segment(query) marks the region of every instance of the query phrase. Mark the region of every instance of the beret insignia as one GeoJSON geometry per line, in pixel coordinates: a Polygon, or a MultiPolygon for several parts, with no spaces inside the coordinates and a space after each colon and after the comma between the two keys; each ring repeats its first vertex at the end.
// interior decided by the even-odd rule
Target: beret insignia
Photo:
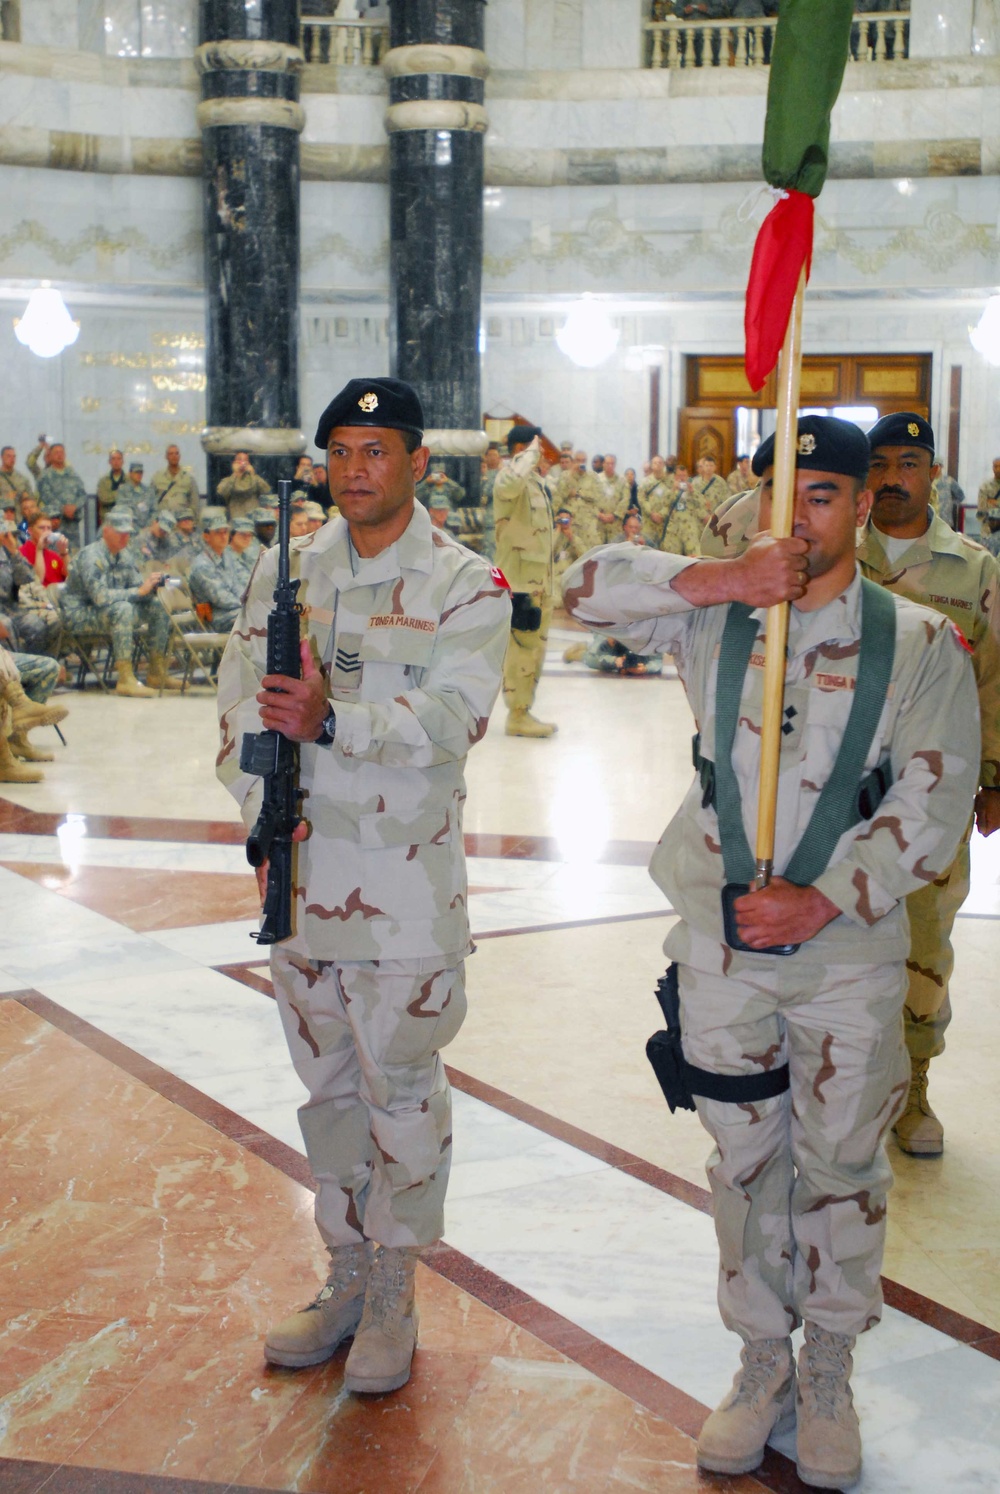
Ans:
{"type": "Polygon", "coordinates": [[[812,455],[816,448],[816,439],[814,435],[810,433],[804,433],[799,438],[797,446],[798,455],[812,455]]]}
{"type": "Polygon", "coordinates": [[[379,403],[377,395],[373,392],[369,392],[362,395],[358,402],[359,407],[366,413],[370,413],[377,409],[379,403]]]}
{"type": "Polygon", "coordinates": [[[910,421],[907,426],[907,431],[910,436],[916,438],[920,433],[920,429],[916,422],[910,421]]]}

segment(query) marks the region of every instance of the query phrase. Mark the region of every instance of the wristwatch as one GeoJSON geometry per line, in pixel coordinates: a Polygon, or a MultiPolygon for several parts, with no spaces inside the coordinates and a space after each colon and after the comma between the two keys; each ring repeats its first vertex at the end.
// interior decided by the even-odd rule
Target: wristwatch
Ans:
{"type": "Polygon", "coordinates": [[[315,745],[327,747],[333,744],[336,728],[336,715],[332,703],[328,708],[322,723],[320,735],[315,740],[315,745]]]}

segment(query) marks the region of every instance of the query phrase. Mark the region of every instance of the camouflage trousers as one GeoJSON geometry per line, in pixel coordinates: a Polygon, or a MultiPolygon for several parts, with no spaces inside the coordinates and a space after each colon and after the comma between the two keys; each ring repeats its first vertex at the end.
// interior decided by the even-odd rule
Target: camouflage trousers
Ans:
{"type": "Polygon", "coordinates": [[[583,657],[583,664],[596,671],[617,674],[640,674],[661,675],[663,666],[662,657],[657,655],[638,655],[617,644],[615,640],[594,635],[583,657]]]}
{"type": "Polygon", "coordinates": [[[907,965],[908,986],[904,1007],[906,1046],[912,1058],[922,1059],[935,1057],[944,1051],[946,1030],[951,1018],[949,986],[954,967],[954,951],[951,939],[955,918],[969,892],[971,884],[970,851],[972,824],[971,820],[953,861],[942,876],[906,897],[911,942],[907,965]]]}
{"type": "Polygon", "coordinates": [[[149,652],[161,654],[165,653],[169,630],[169,620],[167,612],[154,594],[133,602],[124,597],[114,601],[107,609],[100,609],[72,598],[63,600],[63,615],[70,628],[107,632],[110,636],[114,661],[131,660],[136,626],[146,624],[149,652]]]}
{"type": "Polygon", "coordinates": [[[451,1094],[439,1050],[457,1035],[466,1014],[463,962],[449,966],[444,957],[364,962],[312,961],[276,946],[271,953],[272,977],[294,1067],[310,1096],[298,1112],[307,1154],[317,1185],[315,1219],[326,1246],[341,1246],[369,1239],[388,1246],[427,1245],[443,1235],[443,1208],[451,1160],[451,1094]]]}
{"type": "Polygon", "coordinates": [[[734,957],[724,946],[701,938],[680,925],[667,940],[668,954],[695,953],[699,969],[682,963],[679,974],[684,1053],[691,1064],[720,1073],[749,1075],[789,1061],[791,1090],[776,1098],[739,1104],[697,1099],[698,1115],[716,1144],[707,1164],[720,1257],[718,1300],[723,1322],[746,1341],[785,1336],[804,1319],[832,1332],[855,1336],[877,1322],[881,1314],[880,1271],[885,1239],[886,1198],[893,1176],[882,1143],[907,1094],[909,1070],[900,1021],[905,983],[902,965],[828,965],[804,963],[801,958],[734,957]]]}
{"type": "Polygon", "coordinates": [[[700,537],[706,521],[702,511],[689,508],[679,512],[675,511],[667,521],[659,546],[661,551],[686,557],[700,556],[700,537]]]}
{"type": "Polygon", "coordinates": [[[52,693],[58,681],[59,665],[56,660],[48,656],[15,652],[12,657],[20,677],[20,683],[25,693],[30,699],[39,704],[44,703],[52,693]]]}
{"type": "Polygon", "coordinates": [[[533,604],[542,609],[541,627],[535,631],[511,630],[503,667],[503,697],[508,710],[529,710],[533,702],[543,666],[552,611],[552,598],[545,586],[517,587],[528,592],[533,604]]]}
{"type": "Polygon", "coordinates": [[[54,610],[19,610],[13,618],[15,636],[19,651],[28,654],[50,654],[54,656],[58,647],[62,624],[60,614],[54,610]]]}

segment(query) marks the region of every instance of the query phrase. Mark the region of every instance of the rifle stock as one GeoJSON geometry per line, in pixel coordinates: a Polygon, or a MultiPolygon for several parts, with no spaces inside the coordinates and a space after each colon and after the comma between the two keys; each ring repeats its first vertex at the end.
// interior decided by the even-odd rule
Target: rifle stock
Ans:
{"type": "MultiPolygon", "coordinates": [[[[264,791],[260,814],[246,842],[247,860],[256,869],[268,865],[262,927],[250,936],[266,945],[287,939],[292,933],[293,832],[301,820],[298,812],[301,793],[298,783],[299,745],[274,730],[245,734],[241,743],[240,769],[262,779],[264,791]]],[[[289,538],[291,481],[279,481],[278,574],[267,632],[267,673],[301,678],[299,644],[301,607],[297,601],[299,581],[289,579],[289,538]]]]}

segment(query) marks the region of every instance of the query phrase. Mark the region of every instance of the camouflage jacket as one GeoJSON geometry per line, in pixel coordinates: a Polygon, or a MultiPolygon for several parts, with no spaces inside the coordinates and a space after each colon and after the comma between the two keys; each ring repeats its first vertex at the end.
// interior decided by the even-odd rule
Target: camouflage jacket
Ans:
{"type": "Polygon", "coordinates": [[[210,603],[214,613],[220,614],[230,612],[239,607],[246,583],[237,564],[237,558],[226,549],[220,557],[203,545],[201,551],[192,562],[188,575],[188,585],[195,603],[210,603]]]}
{"type": "Polygon", "coordinates": [[[36,574],[33,567],[18,550],[12,553],[4,546],[0,544],[0,610],[9,615],[18,606],[18,591],[20,587],[29,585],[36,581],[36,574]]]}
{"type": "Polygon", "coordinates": [[[985,518],[995,522],[1000,522],[1000,479],[994,478],[985,482],[980,486],[977,503],[977,517],[981,520],[985,518]]]}
{"type": "Polygon", "coordinates": [[[268,482],[255,472],[248,471],[242,474],[233,473],[220,481],[216,489],[216,495],[226,509],[230,518],[249,516],[258,506],[263,495],[270,491],[268,482]]]}
{"type": "Polygon", "coordinates": [[[552,583],[553,524],[551,507],[547,491],[537,474],[538,450],[527,447],[512,458],[511,462],[497,473],[493,493],[496,562],[514,591],[537,587],[550,588],[552,583]]]}
{"type": "Polygon", "coordinates": [[[23,496],[35,497],[35,491],[29,478],[14,467],[10,473],[0,470],[0,500],[4,500],[8,503],[13,502],[17,516],[21,517],[20,501],[23,496]]]}
{"type": "Polygon", "coordinates": [[[144,580],[131,546],[114,556],[101,538],[82,549],[72,563],[62,596],[63,603],[71,606],[76,601],[102,610],[115,601],[126,600],[139,601],[138,589],[144,580]]]}
{"type": "MultiPolygon", "coordinates": [[[[928,530],[891,564],[871,521],[863,532],[857,555],[865,575],[892,590],[947,616],[958,628],[970,647],[979,700],[982,731],[980,782],[983,787],[1000,787],[1000,563],[977,542],[952,530],[944,520],[931,513],[928,530]]],[[[701,546],[704,557],[723,558],[737,556],[758,530],[758,490],[733,499],[714,514],[702,536],[701,546]]]]}
{"type": "MultiPolygon", "coordinates": [[[[483,737],[498,690],[509,633],[510,595],[495,582],[487,563],[433,527],[420,505],[397,543],[369,561],[353,556],[345,520],[338,518],[313,535],[292,541],[292,571],[300,576],[305,635],[328,676],[328,691],[337,715],[333,746],[302,745],[300,778],[311,836],[296,848],[293,948],[312,959],[416,959],[438,955],[460,958],[470,950],[462,821],[465,791],[464,767],[468,749],[483,737]]],[[[256,695],[265,669],[267,620],[272,604],[278,553],[263,552],[219,670],[220,745],[218,776],[242,806],[245,824],[252,825],[261,802],[261,786],[238,767],[242,734],[261,730],[256,695]]]]}
{"type": "Polygon", "coordinates": [[[182,466],[174,477],[166,467],[153,475],[151,485],[157,507],[167,507],[176,512],[189,508],[197,519],[201,507],[199,490],[195,479],[191,472],[182,466]]]}
{"type": "Polygon", "coordinates": [[[598,475],[598,482],[603,494],[603,507],[606,512],[611,512],[619,521],[623,521],[631,502],[631,487],[622,474],[617,474],[609,480],[603,473],[598,475]]]}
{"type": "Polygon", "coordinates": [[[52,517],[61,515],[65,505],[75,505],[79,511],[86,499],[86,492],[83,482],[75,470],[68,463],[60,470],[50,467],[42,469],[37,478],[37,487],[39,500],[44,512],[52,517]]]}
{"type": "MultiPolygon", "coordinates": [[[[978,708],[969,657],[953,626],[934,613],[898,596],[896,604],[897,640],[890,685],[866,763],[867,772],[889,758],[894,780],[873,821],[861,821],[841,836],[829,865],[814,884],[843,911],[792,957],[807,962],[877,963],[905,958],[909,947],[904,897],[946,871],[968,822],[974,793],[979,742],[978,708]]],[[[674,652],[700,733],[702,755],[713,759],[717,661],[728,609],[724,606],[692,608],[670,584],[692,561],[620,544],[592,554],[572,567],[563,580],[567,608],[581,623],[610,634],[639,653],[674,652]]],[[[820,791],[832,771],[850,709],[859,650],[861,586],[858,574],[843,595],[811,614],[791,608],[785,694],[788,732],[782,736],[774,864],[779,875],[803,835],[820,791]]],[[[649,870],[680,916],[704,936],[723,942],[720,890],[725,878],[715,808],[702,806],[702,786],[697,778],[657,846],[649,870]]],[[[744,681],[732,759],[741,792],[744,824],[751,847],[756,831],[766,609],[757,609],[759,634],[744,681]]],[[[746,955],[758,967],[772,956],[746,955]]]]}
{"type": "Polygon", "coordinates": [[[174,531],[166,531],[159,538],[153,534],[151,526],[147,525],[135,534],[129,548],[137,555],[142,563],[153,561],[166,566],[181,549],[174,531]]]}
{"type": "Polygon", "coordinates": [[[650,473],[639,482],[637,490],[637,501],[643,523],[643,535],[654,545],[659,545],[663,535],[665,519],[676,492],[676,485],[672,476],[665,474],[661,479],[650,473]],[[653,513],[659,516],[658,522],[653,519],[653,513]]]}
{"type": "Polygon", "coordinates": [[[129,497],[128,490],[130,486],[127,476],[123,471],[117,482],[113,474],[109,471],[102,476],[97,484],[96,493],[98,499],[99,511],[102,516],[121,501],[127,502],[129,497]]]}
{"type": "Polygon", "coordinates": [[[719,505],[725,502],[732,496],[727,481],[717,474],[713,478],[707,481],[701,477],[693,478],[691,485],[692,493],[696,501],[700,504],[707,514],[711,514],[719,505]]]}
{"type": "Polygon", "coordinates": [[[583,543],[589,548],[602,543],[603,535],[597,516],[599,511],[605,511],[606,499],[597,475],[591,471],[580,472],[573,467],[560,475],[556,485],[552,506],[556,510],[562,507],[569,509],[573,516],[575,531],[583,543]]]}

